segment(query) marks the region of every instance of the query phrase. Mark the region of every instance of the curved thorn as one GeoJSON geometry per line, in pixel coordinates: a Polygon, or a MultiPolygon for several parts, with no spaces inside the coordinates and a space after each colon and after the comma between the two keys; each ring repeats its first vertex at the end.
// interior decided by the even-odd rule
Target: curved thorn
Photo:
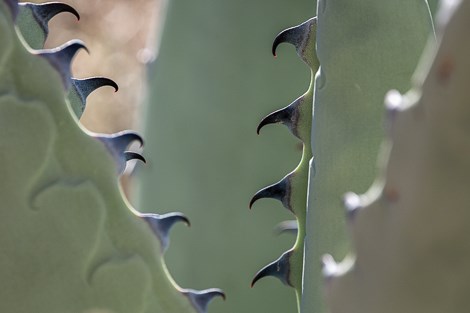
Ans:
{"type": "Polygon", "coordinates": [[[33,13],[33,15],[36,20],[46,35],[48,34],[48,22],[55,16],[60,13],[64,12],[68,12],[72,14],[80,21],[80,16],[78,12],[72,7],[64,3],[58,2],[50,2],[38,4],[34,3],[24,2],[26,3],[19,3],[19,5],[24,6],[30,8],[33,13]]]}
{"type": "Polygon", "coordinates": [[[290,207],[290,177],[291,173],[278,182],[272,185],[266,187],[258,191],[251,199],[249,205],[250,210],[254,203],[258,200],[264,198],[272,198],[280,201],[287,210],[293,211],[290,207]]]}
{"type": "Polygon", "coordinates": [[[169,243],[169,233],[173,225],[177,222],[184,222],[187,226],[191,225],[189,220],[184,214],[177,212],[165,214],[159,215],[161,214],[142,213],[138,215],[147,222],[154,233],[161,242],[162,252],[165,252],[168,247],[169,243]]]}
{"type": "Polygon", "coordinates": [[[308,39],[312,23],[316,23],[316,16],[298,25],[284,30],[279,33],[275,38],[273,42],[272,49],[272,54],[276,57],[276,50],[279,45],[286,42],[294,45],[299,55],[301,50],[304,44],[308,39]]]}
{"type": "Polygon", "coordinates": [[[52,49],[37,50],[33,52],[38,55],[45,58],[59,73],[66,89],[68,89],[70,86],[71,69],[70,68],[72,59],[76,55],[77,51],[83,48],[88,52],[89,52],[84,43],[80,40],[72,40],[56,48],[52,49]]]}
{"type": "Polygon", "coordinates": [[[144,163],[146,163],[146,159],[139,153],[131,151],[124,151],[124,156],[126,159],[126,161],[134,160],[136,159],[142,161],[144,163]]]}
{"type": "Polygon", "coordinates": [[[257,134],[259,135],[261,128],[269,124],[280,123],[287,126],[294,135],[300,139],[298,133],[298,126],[299,118],[301,114],[300,107],[304,100],[304,95],[295,100],[287,106],[268,115],[262,119],[257,128],[257,134]]]}
{"type": "Polygon", "coordinates": [[[253,288],[257,281],[263,278],[268,276],[272,276],[278,278],[283,284],[293,287],[289,280],[290,268],[290,264],[289,260],[293,250],[289,250],[281,255],[277,260],[269,264],[257,272],[251,283],[251,288],[253,288]]]}
{"type": "Polygon", "coordinates": [[[47,3],[36,4],[32,4],[32,8],[33,12],[37,13],[43,20],[48,21],[58,14],[60,13],[67,12],[72,14],[80,21],[80,16],[78,12],[74,8],[67,4],[59,2],[45,2],[47,3]]]}
{"type": "Polygon", "coordinates": [[[259,124],[257,128],[257,134],[259,135],[261,128],[265,126],[265,125],[277,123],[282,123],[286,125],[290,124],[291,120],[292,120],[291,115],[292,111],[290,107],[289,106],[271,113],[263,118],[259,124]]]}
{"type": "Polygon", "coordinates": [[[297,220],[288,220],[282,222],[277,225],[274,231],[277,235],[279,235],[283,233],[290,233],[297,234],[298,232],[298,224],[297,220]]]}
{"type": "Polygon", "coordinates": [[[4,0],[6,4],[9,8],[10,9],[13,21],[15,21],[16,18],[18,14],[18,1],[16,0],[4,0]]]}
{"type": "Polygon", "coordinates": [[[226,298],[225,293],[221,289],[215,288],[200,291],[189,289],[185,289],[181,291],[183,295],[187,296],[191,303],[194,307],[198,313],[206,313],[208,305],[215,297],[220,296],[225,302],[226,298]]]}
{"type": "Polygon", "coordinates": [[[343,203],[346,210],[346,215],[348,220],[353,220],[356,214],[361,207],[362,207],[361,200],[360,196],[355,193],[351,192],[347,192],[343,197],[343,203]]]}
{"type": "Polygon", "coordinates": [[[86,102],[86,98],[94,91],[99,88],[105,86],[110,86],[114,88],[116,93],[119,88],[117,84],[112,80],[108,78],[102,77],[89,77],[91,78],[80,79],[72,78],[71,81],[73,86],[80,98],[84,107],[86,102]]]}
{"type": "Polygon", "coordinates": [[[125,169],[127,157],[133,154],[126,155],[127,149],[130,144],[136,141],[140,143],[140,147],[144,146],[143,145],[143,140],[141,136],[137,133],[133,131],[123,131],[118,133],[112,134],[97,134],[91,135],[95,138],[102,142],[108,150],[115,161],[117,165],[118,174],[122,174],[125,169]]]}

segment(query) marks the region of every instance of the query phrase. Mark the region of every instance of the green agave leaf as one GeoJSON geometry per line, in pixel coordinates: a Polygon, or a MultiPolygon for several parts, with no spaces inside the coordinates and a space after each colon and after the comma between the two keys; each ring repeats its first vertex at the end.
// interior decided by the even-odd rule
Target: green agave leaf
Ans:
{"type": "Polygon", "coordinates": [[[311,126],[313,91],[313,77],[318,68],[318,61],[315,54],[316,18],[312,18],[301,24],[283,31],[275,38],[272,49],[273,55],[276,55],[277,46],[285,41],[294,45],[299,56],[311,69],[311,83],[307,92],[285,108],[274,112],[263,119],[257,129],[257,133],[266,124],[279,122],[288,126],[292,133],[302,141],[304,146],[301,160],[296,169],[280,181],[257,192],[250,202],[250,208],[256,200],[263,198],[273,198],[282,202],[285,208],[291,211],[297,218],[297,239],[293,248],[282,254],[280,258],[261,269],[255,276],[252,282],[252,286],[260,279],[267,276],[274,276],[280,279],[284,284],[295,288],[297,297],[298,306],[300,306],[300,296],[302,291],[303,254],[305,230],[305,222],[308,182],[308,163],[312,156],[310,143],[311,139],[311,126]]]}
{"type": "MultiPolygon", "coordinates": [[[[380,0],[350,1],[344,0],[320,0],[317,7],[318,21],[316,50],[321,67],[315,78],[314,107],[312,133],[312,148],[314,158],[311,163],[306,228],[305,257],[301,312],[326,312],[322,298],[323,293],[320,261],[327,252],[335,259],[343,259],[349,250],[344,215],[340,199],[347,191],[365,192],[376,174],[375,160],[383,133],[382,110],[381,102],[389,88],[396,88],[402,91],[409,89],[410,78],[425,44],[432,31],[432,22],[426,0],[400,0],[396,1],[380,0]]],[[[334,267],[327,256],[325,268],[329,271],[334,267]]]]}
{"type": "Polygon", "coordinates": [[[40,54],[50,59],[51,62],[63,76],[64,84],[69,91],[67,98],[73,111],[79,120],[86,106],[86,99],[91,92],[100,87],[108,85],[114,87],[117,92],[118,86],[113,80],[103,77],[92,77],[83,79],[71,78],[70,68],[70,64],[74,56],[79,48],[87,49],[81,41],[71,41],[56,49],[42,50],[48,35],[48,22],[56,15],[63,12],[68,12],[76,16],[79,21],[80,17],[78,13],[73,7],[66,4],[58,2],[50,2],[38,4],[35,3],[23,2],[17,5],[15,1],[14,7],[19,9],[19,14],[16,23],[25,42],[33,49],[38,50],[34,53],[40,54]],[[74,88],[69,89],[70,85],[74,88]]]}
{"type": "Polygon", "coordinates": [[[427,0],[428,4],[430,8],[431,13],[433,17],[436,15],[436,12],[438,8],[439,2],[439,0],[427,0]]]}
{"type": "Polygon", "coordinates": [[[81,127],[66,103],[63,85],[67,82],[70,62],[77,49],[84,45],[76,40],[60,49],[32,51],[17,37],[11,12],[15,12],[15,3],[0,0],[0,69],[0,127],[3,134],[0,138],[0,145],[5,153],[0,153],[0,170],[4,184],[0,191],[2,202],[0,206],[0,245],[2,249],[0,260],[0,312],[111,312],[115,313],[142,312],[204,313],[208,303],[214,296],[221,295],[220,291],[209,290],[196,292],[178,287],[169,275],[161,253],[163,246],[146,220],[139,217],[143,214],[131,208],[122,195],[115,170],[125,165],[126,160],[136,157],[136,153],[123,151],[130,140],[143,141],[137,134],[128,131],[114,135],[92,134],[81,127]],[[116,167],[116,154],[119,161],[116,167]]]}
{"type": "Polygon", "coordinates": [[[416,71],[413,88],[404,94],[392,89],[387,95],[385,101],[389,131],[383,144],[380,160],[381,170],[374,185],[366,193],[356,197],[357,211],[349,224],[355,255],[355,259],[336,264],[331,259],[325,291],[331,313],[382,312],[465,312],[469,306],[468,296],[470,251],[468,243],[469,230],[468,207],[469,198],[468,187],[470,182],[467,169],[470,165],[468,137],[468,108],[470,72],[468,32],[470,25],[470,3],[466,1],[442,1],[438,22],[438,50],[434,42],[430,42],[416,71]]]}

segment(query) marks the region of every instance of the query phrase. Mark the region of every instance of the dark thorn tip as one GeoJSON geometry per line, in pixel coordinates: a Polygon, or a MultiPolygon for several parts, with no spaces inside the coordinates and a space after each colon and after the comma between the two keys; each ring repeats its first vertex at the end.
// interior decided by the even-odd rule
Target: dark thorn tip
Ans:
{"type": "Polygon", "coordinates": [[[261,129],[265,126],[269,124],[281,123],[285,125],[294,133],[292,127],[296,118],[296,111],[298,99],[288,106],[273,112],[269,114],[262,119],[257,127],[257,134],[259,135],[261,129]]]}
{"type": "Polygon", "coordinates": [[[55,16],[60,13],[67,12],[72,14],[80,21],[80,16],[78,12],[74,8],[67,4],[59,2],[47,2],[39,4],[31,3],[27,3],[36,16],[43,25],[45,25],[55,16]]]}
{"type": "Polygon", "coordinates": [[[289,250],[281,255],[278,259],[271,263],[267,265],[257,272],[251,283],[251,288],[253,288],[256,283],[261,279],[265,277],[272,276],[278,278],[284,285],[293,286],[289,281],[290,267],[289,260],[293,250],[289,250]]]}
{"type": "Polygon", "coordinates": [[[139,153],[131,151],[124,151],[124,155],[126,159],[126,161],[135,160],[135,159],[138,160],[143,161],[141,162],[146,163],[146,159],[139,153]]]}
{"type": "Polygon", "coordinates": [[[293,26],[295,27],[288,28],[280,32],[275,38],[272,45],[272,52],[273,56],[277,57],[276,51],[278,46],[283,43],[290,43],[294,45],[297,48],[299,37],[299,31],[298,26],[293,26]]]}
{"type": "Polygon", "coordinates": [[[304,39],[304,36],[308,35],[312,23],[316,23],[316,16],[300,24],[293,27],[288,28],[280,32],[275,38],[272,45],[272,54],[276,57],[276,50],[279,45],[286,42],[291,44],[295,46],[296,50],[299,49],[304,39]]]}
{"type": "Polygon", "coordinates": [[[277,57],[276,51],[278,46],[283,42],[281,37],[282,32],[276,36],[274,41],[272,45],[272,51],[271,49],[272,54],[276,59],[277,57]]]}
{"type": "Polygon", "coordinates": [[[253,205],[257,200],[265,198],[270,198],[275,199],[283,203],[284,206],[289,209],[287,206],[288,204],[288,199],[285,198],[289,196],[290,190],[290,184],[289,175],[278,182],[272,185],[266,187],[262,189],[255,193],[255,194],[251,199],[249,203],[249,208],[251,209],[253,205]]]}
{"type": "Polygon", "coordinates": [[[177,222],[181,222],[185,223],[189,228],[191,225],[190,221],[188,217],[182,213],[178,212],[171,212],[173,213],[162,214],[161,217],[163,220],[167,220],[170,221],[171,225],[172,225],[177,222]]]}
{"type": "Polygon", "coordinates": [[[115,92],[117,92],[119,88],[117,84],[112,80],[108,78],[104,77],[91,77],[82,79],[72,78],[72,83],[75,88],[81,99],[83,104],[85,104],[87,98],[92,92],[101,87],[106,86],[110,86],[114,88],[115,92]]]}

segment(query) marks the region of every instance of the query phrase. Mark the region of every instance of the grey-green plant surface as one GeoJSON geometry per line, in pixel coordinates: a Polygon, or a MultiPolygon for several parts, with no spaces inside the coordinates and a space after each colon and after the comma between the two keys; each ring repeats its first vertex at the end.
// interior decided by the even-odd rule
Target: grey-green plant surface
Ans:
{"type": "Polygon", "coordinates": [[[349,222],[355,255],[355,262],[337,264],[329,260],[325,267],[327,300],[332,313],[379,312],[467,312],[470,306],[468,295],[470,280],[468,267],[470,254],[468,209],[470,177],[468,173],[470,149],[468,142],[469,132],[469,93],[470,71],[468,31],[470,27],[470,1],[442,1],[437,17],[439,46],[436,54],[435,46],[431,43],[414,77],[414,87],[403,95],[396,91],[390,91],[385,100],[389,130],[383,146],[380,175],[370,190],[357,198],[349,222]]]}
{"type": "Polygon", "coordinates": [[[410,87],[410,78],[432,30],[432,23],[427,4],[425,0],[368,0],[360,1],[338,0],[320,0],[318,4],[317,55],[321,66],[315,80],[312,138],[313,160],[311,164],[306,227],[304,277],[303,281],[302,312],[325,312],[322,296],[322,279],[320,261],[324,253],[331,253],[335,258],[342,259],[349,250],[341,198],[348,191],[365,192],[376,175],[376,156],[383,133],[382,102],[387,91],[392,88],[404,91],[410,87]]]}
{"type": "Polygon", "coordinates": [[[428,4],[430,8],[431,13],[434,17],[436,14],[436,12],[438,8],[439,0],[427,0],[428,4]]]}
{"type": "Polygon", "coordinates": [[[0,312],[85,312],[89,313],[170,312],[205,312],[207,303],[213,296],[222,295],[218,288],[200,292],[179,288],[169,275],[162,256],[166,244],[169,227],[176,221],[187,221],[181,214],[149,215],[134,211],[122,196],[117,179],[129,159],[142,158],[137,152],[125,151],[132,141],[142,142],[142,138],[134,132],[126,131],[110,135],[89,133],[80,126],[65,96],[70,84],[70,62],[77,50],[84,47],[80,41],[72,41],[54,50],[30,50],[20,37],[28,38],[27,32],[39,25],[31,21],[26,28],[17,27],[24,34],[19,37],[13,21],[21,15],[16,1],[0,1],[0,119],[1,137],[0,171],[3,183],[0,193],[2,201],[0,208],[0,245],[2,252],[0,259],[0,312]]]}
{"type": "Polygon", "coordinates": [[[220,289],[197,291],[178,287],[169,272],[183,285],[202,288],[217,284],[229,293],[228,303],[214,302],[214,312],[292,312],[295,306],[294,292],[278,284],[259,279],[272,274],[295,289],[301,313],[327,312],[322,296],[325,289],[330,313],[415,312],[466,312],[469,306],[466,294],[468,289],[465,205],[468,201],[467,146],[465,142],[468,120],[465,113],[469,47],[465,39],[469,24],[470,6],[467,1],[448,1],[438,17],[441,24],[450,23],[427,76],[430,52],[415,76],[416,87],[403,96],[428,36],[433,39],[431,18],[437,2],[420,0],[319,0],[318,17],[280,33],[273,43],[280,60],[269,58],[270,39],[284,26],[305,20],[315,12],[316,3],[280,1],[171,1],[159,59],[150,69],[152,92],[146,114],[147,168],[142,167],[138,204],[135,210],[122,196],[118,179],[130,159],[146,160],[138,151],[128,151],[130,143],[144,141],[135,131],[106,134],[91,133],[78,124],[89,93],[105,84],[118,89],[113,81],[105,77],[71,78],[70,62],[83,43],[75,40],[53,50],[41,50],[48,33],[48,22],[56,13],[69,12],[80,17],[72,7],[57,3],[41,6],[0,0],[0,171],[3,181],[0,210],[0,312],[143,313],[203,313],[214,296],[225,297],[220,289]],[[382,149],[382,172],[376,173],[375,160],[383,134],[383,97],[391,88],[399,90],[387,93],[387,139],[382,149]],[[296,216],[296,237],[272,237],[272,230],[277,222],[292,218],[296,216]],[[162,259],[169,246],[168,232],[176,221],[188,224],[191,216],[192,230],[176,229],[176,247],[169,250],[170,272],[162,259]],[[258,126],[264,135],[258,138],[254,135],[259,117],[288,102],[292,105],[268,115],[258,126]],[[282,42],[291,42],[310,71],[302,64],[282,42]],[[286,124],[295,137],[279,127],[264,127],[272,123],[286,124]],[[248,202],[257,187],[280,181],[256,193],[247,210],[248,202]],[[366,194],[362,194],[378,174],[378,180],[366,194]],[[161,214],[161,208],[185,212],[161,214]],[[320,258],[327,278],[324,288],[320,258]],[[348,229],[352,236],[352,248],[346,238],[348,229]],[[345,213],[339,201],[344,194],[345,213]]]}
{"type": "Polygon", "coordinates": [[[279,45],[276,59],[271,55],[273,38],[284,28],[301,23],[314,14],[316,5],[310,1],[220,1],[208,0],[198,1],[170,1],[159,54],[152,68],[151,93],[147,111],[145,128],[147,165],[141,168],[142,182],[138,198],[139,208],[155,206],[184,212],[192,221],[191,231],[178,226],[172,234],[172,245],[166,255],[170,270],[178,282],[203,288],[202,282],[220,287],[227,293],[227,302],[215,301],[210,308],[215,312],[285,312],[295,310],[296,303],[295,292],[272,278],[261,279],[251,290],[250,284],[258,270],[278,257],[293,246],[296,237],[287,235],[276,237],[272,231],[279,222],[294,217],[276,200],[258,200],[250,212],[248,208],[250,199],[258,189],[280,180],[297,166],[301,158],[301,141],[290,134],[288,129],[278,126],[265,126],[257,137],[256,128],[263,116],[290,103],[308,90],[310,71],[296,55],[293,46],[279,45]]]}
{"type": "Polygon", "coordinates": [[[311,68],[311,82],[307,91],[288,106],[266,116],[259,124],[258,131],[267,124],[276,123],[281,123],[287,126],[293,134],[303,142],[303,151],[300,162],[297,167],[280,181],[257,192],[250,202],[250,208],[257,199],[266,198],[278,199],[296,218],[296,241],[293,247],[282,254],[280,258],[269,264],[259,271],[253,280],[252,285],[262,278],[268,276],[278,277],[283,283],[294,288],[296,292],[298,308],[300,308],[302,289],[303,251],[304,250],[305,224],[309,169],[309,161],[312,157],[311,138],[313,87],[313,79],[319,65],[315,52],[316,27],[317,23],[316,18],[312,18],[299,25],[287,29],[278,34],[273,43],[273,52],[275,56],[278,45],[285,42],[293,44],[300,58],[311,68]]]}

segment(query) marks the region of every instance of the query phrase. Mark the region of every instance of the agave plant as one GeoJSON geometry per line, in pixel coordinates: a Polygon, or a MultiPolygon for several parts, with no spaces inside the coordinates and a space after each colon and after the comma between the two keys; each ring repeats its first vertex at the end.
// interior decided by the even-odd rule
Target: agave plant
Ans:
{"type": "Polygon", "coordinates": [[[469,45],[464,36],[470,24],[470,3],[466,1],[442,1],[440,10],[437,16],[437,31],[438,49],[431,43],[414,76],[412,89],[403,94],[395,90],[388,92],[385,101],[388,131],[382,149],[381,170],[373,186],[363,195],[348,194],[345,201],[348,212],[348,222],[354,249],[354,257],[337,265],[330,256],[325,256],[326,296],[331,312],[465,312],[470,307],[466,295],[468,280],[468,250],[467,189],[469,184],[468,175],[462,170],[468,163],[468,143],[460,138],[466,137],[468,120],[468,98],[469,64],[466,60],[469,52],[469,45]]]}
{"type": "Polygon", "coordinates": [[[5,186],[2,190],[2,260],[2,292],[1,311],[30,312],[205,312],[208,302],[215,296],[224,294],[219,288],[201,291],[179,288],[168,274],[162,255],[168,244],[168,230],[177,221],[190,222],[180,213],[161,214],[148,214],[137,211],[122,197],[117,178],[131,158],[145,160],[138,151],[128,151],[129,144],[136,141],[143,145],[142,137],[133,131],[124,131],[114,134],[98,134],[87,131],[78,122],[87,95],[94,89],[102,85],[118,86],[107,78],[73,79],[70,74],[70,63],[78,49],[86,47],[81,41],[74,40],[52,50],[32,49],[42,44],[47,33],[47,22],[54,14],[66,11],[72,12],[78,17],[78,13],[68,6],[55,3],[39,5],[2,1],[0,7],[2,50],[0,54],[2,95],[0,100],[3,134],[0,146],[9,153],[2,154],[2,170],[5,186]],[[39,41],[30,41],[38,38],[38,34],[42,35],[39,41]]]}
{"type": "Polygon", "coordinates": [[[302,305],[305,312],[311,311],[324,312],[322,297],[321,270],[318,262],[326,252],[339,259],[344,258],[349,249],[345,221],[340,199],[348,191],[365,192],[376,175],[376,157],[383,134],[383,97],[389,89],[396,89],[403,92],[410,88],[410,79],[433,28],[427,1],[338,1],[319,1],[318,8],[317,53],[321,68],[315,78],[314,116],[312,130],[313,159],[311,163],[307,217],[303,292],[302,305]]]}
{"type": "Polygon", "coordinates": [[[214,303],[213,309],[226,312],[295,311],[294,294],[300,312],[466,312],[466,247],[467,149],[465,144],[468,54],[465,38],[470,12],[468,1],[444,1],[438,17],[437,54],[432,17],[437,3],[420,0],[334,0],[298,3],[265,2],[234,3],[178,1],[170,4],[159,60],[152,66],[152,92],[146,108],[145,157],[130,144],[144,145],[141,135],[128,129],[111,135],[88,132],[79,122],[90,92],[105,85],[118,89],[117,83],[106,77],[72,78],[70,64],[77,51],[87,47],[76,39],[52,50],[42,48],[48,33],[48,20],[58,13],[68,12],[79,18],[79,11],[59,2],[38,5],[7,0],[0,2],[0,48],[1,172],[4,178],[1,207],[0,312],[155,312],[202,313],[215,296],[226,297],[220,289],[195,290],[178,287],[169,272],[183,285],[219,285],[228,291],[230,301],[214,303]],[[140,168],[141,181],[135,209],[123,196],[118,180],[128,161],[136,159],[148,163],[140,168]],[[193,237],[180,230],[175,236],[179,249],[169,249],[169,229],[177,222],[190,223],[186,215],[191,216],[193,237]],[[288,237],[272,238],[269,229],[282,219],[291,219],[280,228],[297,234],[293,246],[288,237]],[[318,15],[273,36],[281,23],[287,25],[315,8],[318,15]],[[273,275],[296,291],[290,292],[281,286],[258,280],[273,275]],[[284,101],[292,103],[262,118],[256,130],[256,119],[284,101]],[[272,51],[279,61],[253,51],[269,51],[268,37],[274,37],[272,51]],[[263,210],[262,206],[280,206],[263,198],[277,199],[286,210],[263,210]],[[303,63],[294,59],[282,43],[292,44],[303,63]],[[429,46],[411,84],[411,78],[427,41],[429,46]],[[279,128],[266,126],[275,123],[285,124],[294,136],[279,128]],[[262,183],[271,184],[259,191],[248,201],[251,192],[262,183]],[[183,211],[162,214],[161,207],[183,211]],[[262,15],[270,24],[258,25],[262,15]],[[380,149],[379,170],[374,166],[380,149]],[[264,136],[256,139],[255,130],[264,136]]]}

